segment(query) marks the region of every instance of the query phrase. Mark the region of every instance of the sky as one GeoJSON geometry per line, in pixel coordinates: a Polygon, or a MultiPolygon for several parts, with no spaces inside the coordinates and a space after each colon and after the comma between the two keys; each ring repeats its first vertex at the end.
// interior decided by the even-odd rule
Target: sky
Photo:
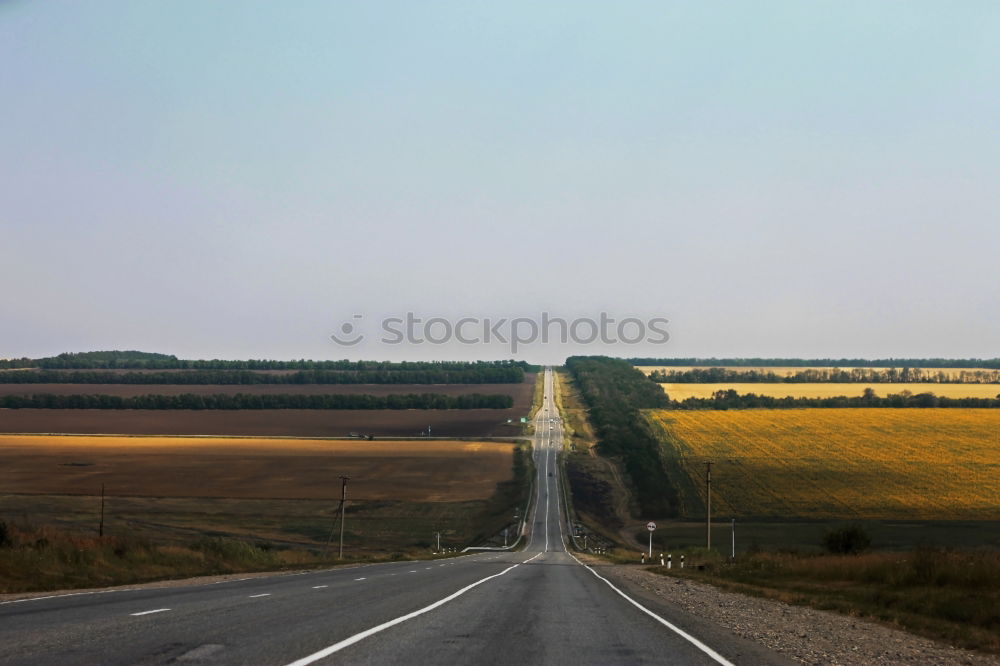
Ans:
{"type": "Polygon", "coordinates": [[[1000,4],[990,1],[668,2],[262,2],[0,1],[0,357],[42,356],[74,350],[137,349],[194,358],[517,359],[554,364],[575,353],[668,357],[998,357],[1000,321],[1000,4]],[[543,317],[565,320],[579,341],[532,340],[530,323],[518,324],[522,345],[510,345],[512,318],[539,323],[543,317]],[[590,344],[590,323],[602,316],[630,324],[590,344]],[[416,322],[409,343],[385,332],[409,313],[416,322]],[[641,336],[654,318],[668,335],[641,336]]]}

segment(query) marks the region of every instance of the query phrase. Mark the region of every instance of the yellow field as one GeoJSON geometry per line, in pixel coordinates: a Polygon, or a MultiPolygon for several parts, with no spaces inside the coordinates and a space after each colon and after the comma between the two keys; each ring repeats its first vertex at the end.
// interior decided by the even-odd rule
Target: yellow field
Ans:
{"type": "Polygon", "coordinates": [[[690,397],[701,398],[710,398],[716,391],[734,389],[741,394],[752,393],[777,397],[799,397],[818,398],[844,396],[861,396],[866,388],[872,388],[878,396],[900,393],[905,390],[915,394],[930,392],[938,396],[956,398],[964,397],[993,398],[1000,394],[1000,384],[949,384],[927,383],[731,383],[661,383],[660,385],[672,400],[683,400],[690,397]]]}
{"type": "Polygon", "coordinates": [[[680,492],[683,511],[689,517],[704,515],[704,461],[713,460],[713,515],[724,517],[863,519],[1000,520],[1000,409],[851,409],[690,411],[650,410],[645,417],[660,434],[668,455],[680,461],[671,474],[680,492]]]}
{"type": "MultiPolygon", "coordinates": [[[[704,370],[710,367],[720,367],[728,370],[743,371],[771,372],[780,376],[790,376],[808,370],[832,370],[830,366],[798,366],[794,367],[782,366],[769,367],[761,366],[634,366],[648,376],[655,371],[662,371],[667,372],[676,371],[681,372],[700,369],[704,370]]],[[[924,372],[936,374],[941,371],[951,378],[957,378],[961,373],[979,370],[991,372],[995,370],[980,368],[923,368],[924,372]]],[[[889,368],[858,368],[872,370],[884,370],[889,368]]],[[[850,367],[836,368],[842,370],[850,370],[855,369],[850,367]]]]}
{"type": "Polygon", "coordinates": [[[491,497],[499,482],[512,478],[512,443],[455,441],[321,440],[263,438],[0,435],[0,468],[3,478],[1,492],[15,494],[99,494],[103,482],[109,493],[120,496],[198,497],[289,499],[328,499],[339,495],[340,475],[349,475],[352,498],[424,501],[464,501],[491,497]]]}

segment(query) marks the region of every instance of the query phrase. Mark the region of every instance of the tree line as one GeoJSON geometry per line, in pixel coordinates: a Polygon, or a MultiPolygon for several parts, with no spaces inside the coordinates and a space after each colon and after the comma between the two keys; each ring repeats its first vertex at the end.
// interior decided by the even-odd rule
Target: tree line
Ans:
{"type": "Polygon", "coordinates": [[[185,385],[317,384],[516,384],[524,381],[525,373],[521,367],[483,365],[454,370],[439,368],[429,368],[421,370],[374,370],[368,371],[346,370],[305,370],[282,374],[244,370],[191,370],[118,373],[104,370],[19,370],[15,372],[0,372],[0,384],[160,384],[185,385]]]}
{"type": "Polygon", "coordinates": [[[962,370],[954,374],[914,367],[905,366],[900,368],[836,368],[808,369],[786,375],[763,370],[747,370],[719,367],[697,368],[686,370],[655,370],[648,375],[651,381],[665,383],[886,383],[954,383],[981,384],[1000,383],[1000,370],[962,370]]]}
{"type": "Polygon", "coordinates": [[[234,394],[219,394],[201,395],[191,394],[171,395],[153,394],[127,397],[102,394],[74,394],[70,395],[36,394],[25,396],[9,395],[0,397],[0,408],[17,409],[88,409],[121,410],[139,409],[154,410],[259,410],[263,409],[358,410],[401,410],[410,409],[433,410],[458,409],[510,409],[514,403],[512,396],[495,394],[487,395],[477,393],[455,396],[428,393],[412,394],[377,396],[366,394],[286,395],[234,394]]]}
{"type": "Polygon", "coordinates": [[[457,361],[406,361],[400,362],[332,360],[220,360],[187,360],[171,355],[134,351],[97,351],[99,352],[65,353],[51,357],[37,358],[0,359],[0,369],[36,368],[45,369],[97,369],[114,370],[131,369],[154,370],[325,370],[348,371],[468,371],[480,368],[519,368],[526,372],[538,371],[538,367],[525,362],[512,360],[461,362],[457,361]]]}
{"type": "Polygon", "coordinates": [[[669,402],[662,390],[626,361],[612,358],[596,357],[572,357],[566,360],[566,366],[578,384],[583,398],[589,408],[589,418],[598,436],[598,449],[604,455],[620,458],[635,490],[642,514],[648,517],[676,515],[678,503],[677,494],[666,474],[659,440],[647,427],[639,412],[640,409],[669,407],[669,402]]]}
{"type": "Polygon", "coordinates": [[[670,401],[669,405],[670,409],[697,410],[717,410],[762,408],[771,409],[814,408],[1000,408],[1000,394],[995,398],[981,398],[969,397],[955,398],[943,396],[937,396],[930,392],[915,394],[907,391],[882,397],[875,395],[873,390],[869,388],[860,396],[814,397],[777,397],[750,393],[740,394],[734,389],[716,391],[710,398],[688,398],[681,401],[670,401]]]}
{"type": "Polygon", "coordinates": [[[898,368],[908,367],[925,368],[977,368],[1000,369],[1000,358],[986,359],[954,359],[940,358],[918,359],[895,358],[883,359],[830,359],[771,358],[663,358],[638,357],[627,359],[630,364],[646,366],[689,366],[700,367],[723,366],[746,367],[806,367],[810,366],[823,367],[851,368],[855,367],[898,368]]]}

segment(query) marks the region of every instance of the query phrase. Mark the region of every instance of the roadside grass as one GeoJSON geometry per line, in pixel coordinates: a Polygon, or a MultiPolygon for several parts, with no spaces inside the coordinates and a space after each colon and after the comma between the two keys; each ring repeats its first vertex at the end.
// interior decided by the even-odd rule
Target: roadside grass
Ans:
{"type": "Polygon", "coordinates": [[[128,536],[99,537],[70,532],[49,526],[23,524],[6,525],[7,541],[0,548],[0,593],[10,593],[119,585],[204,575],[237,573],[318,565],[325,562],[319,556],[303,551],[273,548],[264,542],[254,543],[220,537],[203,537],[186,545],[156,544],[140,537],[128,536]]]}
{"type": "Polygon", "coordinates": [[[192,498],[107,497],[104,538],[98,536],[100,498],[92,496],[48,495],[0,495],[0,593],[107,586],[206,575],[327,566],[354,562],[430,558],[436,545],[436,532],[441,532],[441,547],[452,551],[483,542],[513,523],[515,508],[523,512],[533,472],[529,446],[515,449],[512,479],[500,483],[488,499],[459,502],[432,502],[369,500],[348,501],[344,526],[344,559],[338,559],[340,525],[337,501],[192,498]]]}
{"type": "Polygon", "coordinates": [[[668,569],[658,566],[649,569],[656,573],[706,582],[727,590],[868,618],[957,646],[1000,654],[1000,550],[966,551],[920,548],[905,552],[882,552],[857,555],[807,555],[796,553],[757,553],[728,562],[716,554],[701,553],[697,559],[703,565],[668,569]]]}
{"type": "Polygon", "coordinates": [[[555,379],[557,389],[556,401],[565,425],[565,431],[568,436],[570,450],[589,452],[597,443],[595,434],[587,416],[587,409],[571,376],[566,371],[557,371],[555,379]]]}

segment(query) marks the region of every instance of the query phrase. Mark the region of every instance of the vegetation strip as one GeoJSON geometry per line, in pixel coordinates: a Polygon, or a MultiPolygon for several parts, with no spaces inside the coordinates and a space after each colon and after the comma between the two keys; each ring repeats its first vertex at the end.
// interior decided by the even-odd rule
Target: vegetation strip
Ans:
{"type": "Polygon", "coordinates": [[[298,384],[502,384],[523,382],[525,373],[521,367],[510,366],[484,367],[471,366],[463,370],[451,370],[440,368],[413,370],[303,370],[290,373],[279,373],[244,370],[223,370],[219,369],[146,372],[116,372],[104,370],[43,370],[27,369],[0,373],[0,383],[9,384],[35,383],[42,384],[139,384],[194,385],[217,384],[221,385],[298,384]]]}
{"type": "Polygon", "coordinates": [[[565,364],[574,378],[589,409],[589,416],[598,437],[598,449],[603,455],[620,457],[635,489],[638,502],[643,515],[652,517],[677,514],[677,497],[663,468],[659,442],[642,418],[639,410],[668,407],[668,399],[661,389],[626,361],[602,357],[570,357],[565,364]]]}
{"type": "Polygon", "coordinates": [[[662,358],[639,357],[627,359],[630,364],[642,366],[673,366],[718,367],[728,366],[741,367],[810,367],[833,368],[859,368],[863,367],[878,368],[985,368],[1000,369],[1000,358],[986,359],[950,359],[940,358],[918,359],[897,358],[879,359],[835,359],[767,358],[662,358]]]}
{"type": "Polygon", "coordinates": [[[930,391],[916,394],[912,394],[906,391],[881,397],[875,394],[874,390],[868,388],[859,396],[807,397],[760,395],[751,392],[743,394],[732,388],[715,391],[709,398],[688,397],[683,400],[671,400],[669,405],[672,409],[687,410],[768,409],[791,409],[814,408],[840,409],[845,408],[1000,408],[1000,386],[998,392],[997,398],[939,396],[930,391]]]}
{"type": "Polygon", "coordinates": [[[871,383],[876,383],[995,384],[1000,383],[1000,370],[963,370],[957,373],[940,370],[936,372],[926,372],[920,368],[853,368],[849,369],[835,368],[809,368],[798,372],[784,373],[754,369],[739,369],[720,367],[680,370],[654,369],[648,374],[651,380],[661,383],[871,383]]]}

